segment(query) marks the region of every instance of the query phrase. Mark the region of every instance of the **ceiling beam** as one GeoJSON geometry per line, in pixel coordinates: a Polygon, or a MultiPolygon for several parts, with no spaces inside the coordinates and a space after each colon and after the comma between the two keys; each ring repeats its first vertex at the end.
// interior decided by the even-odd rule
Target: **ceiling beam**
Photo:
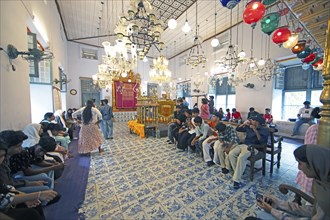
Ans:
{"type": "Polygon", "coordinates": [[[319,28],[321,25],[325,25],[326,27],[326,24],[324,20],[316,22],[312,22],[306,25],[307,26],[309,30],[311,30],[315,28],[319,28]]]}
{"type": "Polygon", "coordinates": [[[322,15],[323,13],[325,17],[326,16],[328,12],[329,15],[329,8],[323,8],[323,9],[310,14],[306,16],[300,16],[300,20],[303,22],[306,22],[311,19],[316,18],[316,17],[322,15]]]}
{"type": "Polygon", "coordinates": [[[57,9],[58,12],[61,20],[62,25],[66,38],[67,41],[68,39],[68,37],[65,25],[63,19],[62,15],[58,1],[59,0],[55,0],[55,2],[57,9]]]}
{"type": "Polygon", "coordinates": [[[297,6],[293,6],[292,9],[294,12],[298,14],[307,9],[312,5],[315,4],[317,4],[321,1],[319,0],[313,0],[315,1],[311,1],[306,3],[301,3],[297,6]]]}

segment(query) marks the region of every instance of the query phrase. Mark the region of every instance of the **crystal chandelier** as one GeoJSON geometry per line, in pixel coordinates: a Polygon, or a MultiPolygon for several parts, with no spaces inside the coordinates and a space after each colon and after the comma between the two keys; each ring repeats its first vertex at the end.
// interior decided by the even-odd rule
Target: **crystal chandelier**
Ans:
{"type": "Polygon", "coordinates": [[[198,36],[198,27],[199,27],[197,23],[197,2],[199,1],[196,1],[196,34],[194,38],[194,44],[189,53],[189,56],[185,58],[185,64],[187,65],[191,65],[192,68],[196,68],[199,64],[202,64],[202,67],[205,68],[206,62],[207,60],[204,52],[202,46],[202,42],[203,42],[200,36],[198,36]]]}
{"type": "Polygon", "coordinates": [[[104,48],[106,53],[107,54],[102,56],[103,69],[104,69],[106,64],[106,71],[110,74],[113,79],[117,79],[121,76],[126,77],[128,72],[136,66],[137,60],[136,53],[134,53],[134,49],[132,47],[131,52],[132,56],[131,61],[129,60],[126,47],[124,41],[120,40],[116,40],[116,42],[115,46],[111,46],[110,42],[106,41],[101,44],[105,47],[104,48]]]}
{"type": "Polygon", "coordinates": [[[93,84],[100,88],[101,89],[106,89],[111,83],[113,79],[113,77],[109,74],[107,70],[107,66],[103,64],[102,64],[98,66],[98,73],[92,76],[93,82],[93,84]]]}
{"type": "Polygon", "coordinates": [[[261,69],[259,69],[259,71],[258,78],[262,81],[266,82],[267,81],[271,81],[273,77],[277,74],[275,71],[275,66],[273,62],[270,58],[270,41],[268,36],[268,42],[266,39],[266,48],[268,51],[268,57],[265,63],[261,69]]]}
{"type": "Polygon", "coordinates": [[[168,65],[169,61],[162,55],[161,55],[155,59],[153,59],[153,67],[150,71],[149,73],[150,79],[153,82],[155,82],[161,85],[163,83],[169,83],[171,79],[171,72],[168,68],[168,65]]]}
{"type": "MultiPolygon", "coordinates": [[[[216,65],[223,68],[227,71],[231,73],[236,72],[236,69],[239,64],[240,63],[245,61],[245,55],[243,54],[244,52],[242,51],[238,54],[237,54],[235,45],[232,44],[232,28],[230,28],[229,35],[229,45],[225,56],[219,59],[221,60],[217,61],[216,60],[216,65]]],[[[232,11],[231,9],[230,18],[230,27],[232,27],[232,11]]],[[[238,45],[238,26],[237,28],[237,38],[236,36],[237,43],[238,45]]]]}
{"type": "MultiPolygon", "coordinates": [[[[143,59],[150,49],[153,44],[157,49],[161,49],[163,47],[164,43],[159,40],[163,31],[163,26],[162,21],[157,19],[152,7],[148,0],[132,0],[129,8],[127,12],[128,13],[127,17],[124,13],[120,16],[119,22],[116,27],[115,32],[119,40],[125,41],[127,47],[131,48],[133,45],[136,49],[139,59],[143,60],[143,59]]],[[[122,5],[123,8],[123,2],[122,5]]]]}

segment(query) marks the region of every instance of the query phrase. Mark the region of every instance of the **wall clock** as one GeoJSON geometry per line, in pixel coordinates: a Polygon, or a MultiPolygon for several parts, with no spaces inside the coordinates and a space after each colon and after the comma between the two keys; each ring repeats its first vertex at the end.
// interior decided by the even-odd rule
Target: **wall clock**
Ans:
{"type": "Polygon", "coordinates": [[[77,94],[77,90],[75,89],[71,89],[70,92],[71,95],[76,95],[77,94]]]}

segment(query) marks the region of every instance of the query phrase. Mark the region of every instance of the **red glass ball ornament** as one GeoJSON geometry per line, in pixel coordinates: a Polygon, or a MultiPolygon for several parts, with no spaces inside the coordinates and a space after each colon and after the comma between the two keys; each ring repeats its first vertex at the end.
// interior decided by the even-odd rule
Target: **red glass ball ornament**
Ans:
{"type": "Polygon", "coordinates": [[[288,28],[287,26],[284,26],[280,27],[276,30],[274,32],[272,37],[272,41],[276,44],[280,44],[286,42],[289,38],[291,36],[291,32],[288,28]]]}
{"type": "Polygon", "coordinates": [[[246,7],[243,14],[243,18],[244,22],[248,24],[252,24],[258,22],[264,15],[266,11],[266,10],[265,6],[259,1],[253,0],[249,2],[246,7]]]}
{"type": "Polygon", "coordinates": [[[323,63],[323,59],[321,57],[316,63],[312,64],[312,66],[317,67],[323,63]]]}
{"type": "Polygon", "coordinates": [[[313,53],[309,55],[304,59],[301,61],[304,63],[309,63],[313,61],[316,57],[316,54],[313,53]]]}

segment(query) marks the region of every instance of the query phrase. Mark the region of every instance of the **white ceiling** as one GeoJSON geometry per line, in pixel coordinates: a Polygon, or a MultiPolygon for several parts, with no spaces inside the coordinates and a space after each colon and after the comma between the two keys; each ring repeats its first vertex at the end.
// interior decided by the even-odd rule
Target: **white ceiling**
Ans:
{"type": "MultiPolygon", "coordinates": [[[[165,30],[161,37],[165,44],[164,55],[169,58],[179,54],[184,51],[193,46],[193,39],[195,35],[196,25],[196,19],[199,26],[199,35],[205,40],[218,35],[230,27],[230,10],[222,6],[219,0],[148,0],[159,14],[160,18],[164,23],[165,30]],[[177,29],[172,30],[167,27],[167,20],[171,18],[176,18],[178,23],[177,29]],[[191,27],[191,32],[185,35],[181,29],[186,19],[186,11],[187,13],[188,22],[191,27]],[[216,26],[216,33],[215,30],[215,12],[217,13],[216,26]],[[196,14],[196,1],[198,5],[197,17],[196,14]]],[[[117,38],[114,36],[114,29],[120,15],[123,11],[126,13],[131,0],[55,0],[63,23],[66,34],[68,40],[93,46],[102,47],[102,42],[106,40],[113,42],[117,38]]],[[[325,39],[326,22],[329,17],[329,0],[287,0],[290,6],[298,15],[303,22],[312,28],[312,33],[323,47],[325,39]],[[309,22],[314,13],[319,13],[314,16],[316,21],[309,22]]],[[[239,4],[232,11],[232,26],[241,21],[243,12],[248,0],[241,0],[239,4]]],[[[147,55],[150,57],[157,57],[159,53],[153,46],[147,55]]]]}
{"type": "MultiPolygon", "coordinates": [[[[114,36],[114,29],[119,16],[122,12],[122,3],[125,9],[129,8],[130,0],[125,0],[56,0],[65,29],[68,41],[73,41],[89,45],[102,47],[102,42],[106,40],[113,42],[117,38],[114,36]]],[[[193,45],[193,39],[196,29],[196,0],[149,0],[155,9],[162,14],[161,17],[166,27],[168,18],[177,18],[178,25],[176,29],[172,30],[166,28],[161,37],[165,44],[164,55],[168,57],[172,57],[177,54],[185,50],[193,45]],[[192,29],[190,33],[185,36],[181,29],[184,24],[186,17],[185,11],[187,11],[188,22],[192,29]]],[[[222,7],[219,0],[197,0],[198,7],[197,20],[199,27],[199,35],[205,40],[215,35],[215,10],[217,13],[217,33],[221,32],[230,26],[230,10],[226,8],[222,7]]],[[[241,1],[241,3],[233,9],[232,16],[232,25],[240,21],[246,1],[241,1]],[[239,9],[239,19],[237,19],[237,9],[239,9]]],[[[149,51],[148,56],[155,57],[160,53],[154,48],[149,51]]]]}

